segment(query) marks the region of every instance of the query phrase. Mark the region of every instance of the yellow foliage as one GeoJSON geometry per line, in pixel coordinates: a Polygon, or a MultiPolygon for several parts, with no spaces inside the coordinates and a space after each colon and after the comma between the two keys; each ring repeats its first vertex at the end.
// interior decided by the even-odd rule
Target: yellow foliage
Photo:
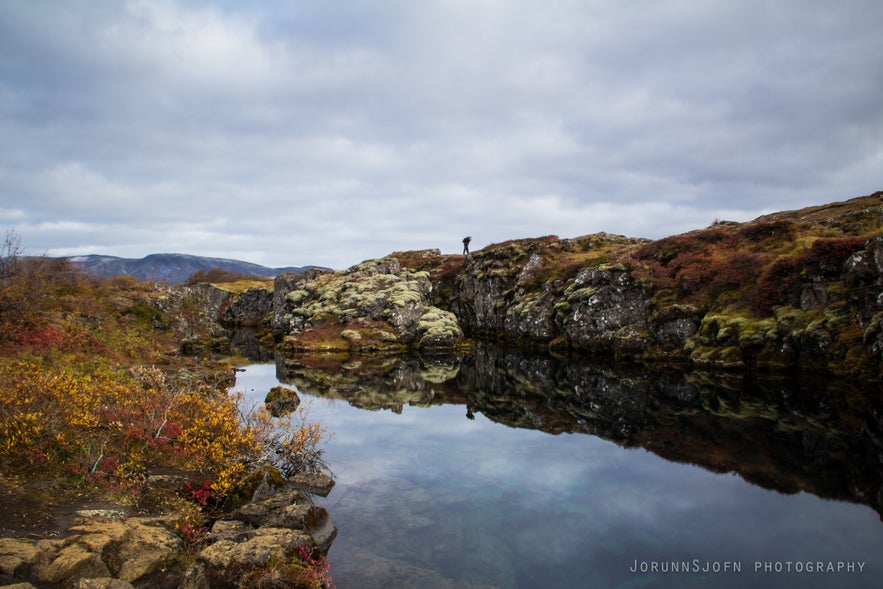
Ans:
{"type": "Polygon", "coordinates": [[[18,362],[0,367],[0,455],[4,468],[51,468],[59,473],[89,478],[134,476],[156,462],[217,471],[229,479],[240,472],[242,458],[259,454],[254,433],[242,425],[237,398],[221,394],[205,385],[171,386],[158,369],[141,369],[128,373],[71,374],[25,362],[18,362]]]}

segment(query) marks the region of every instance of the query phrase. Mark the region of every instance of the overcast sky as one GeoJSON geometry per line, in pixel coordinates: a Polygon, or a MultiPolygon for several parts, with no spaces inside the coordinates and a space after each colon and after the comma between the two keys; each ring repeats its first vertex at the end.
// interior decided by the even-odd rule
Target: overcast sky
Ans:
{"type": "Polygon", "coordinates": [[[58,255],[98,253],[128,257],[175,252],[241,259],[271,266],[315,264],[341,268],[402,249],[440,248],[444,253],[460,253],[462,236],[473,235],[472,250],[507,239],[550,235],[574,237],[602,231],[636,237],[657,238],[708,226],[716,219],[746,221],[763,214],[867,195],[883,188],[883,6],[879,0],[695,0],[673,1],[575,0],[157,0],[0,0],[0,230],[15,230],[28,253],[58,255]]]}

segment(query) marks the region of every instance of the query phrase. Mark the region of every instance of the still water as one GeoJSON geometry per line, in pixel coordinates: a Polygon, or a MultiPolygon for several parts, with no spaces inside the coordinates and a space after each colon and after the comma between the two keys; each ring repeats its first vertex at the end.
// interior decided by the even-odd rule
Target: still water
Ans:
{"type": "Polygon", "coordinates": [[[767,587],[880,587],[883,582],[883,524],[880,516],[881,478],[875,406],[866,406],[865,397],[810,383],[745,383],[740,380],[616,369],[480,348],[474,356],[441,362],[410,359],[342,362],[285,361],[247,366],[234,387],[257,403],[279,382],[296,389],[309,408],[309,421],[322,422],[330,435],[324,452],[337,484],[328,497],[316,499],[328,509],[339,533],[329,553],[336,589],[492,587],[506,588],[767,587]]]}

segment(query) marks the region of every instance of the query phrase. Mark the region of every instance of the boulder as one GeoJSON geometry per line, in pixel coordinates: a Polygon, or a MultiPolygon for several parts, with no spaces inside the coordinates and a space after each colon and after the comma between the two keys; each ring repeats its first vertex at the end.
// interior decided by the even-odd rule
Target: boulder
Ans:
{"type": "Polygon", "coordinates": [[[417,326],[417,348],[423,351],[435,352],[444,351],[452,351],[463,338],[463,333],[456,317],[453,313],[430,306],[420,317],[417,326]]]}
{"type": "Polygon", "coordinates": [[[129,527],[129,532],[124,538],[117,552],[115,560],[121,563],[116,575],[120,579],[135,584],[146,580],[172,562],[182,546],[181,539],[167,529],[152,522],[136,519],[129,527]]]}
{"type": "MultiPolygon", "coordinates": [[[[208,537],[208,544],[200,551],[196,560],[184,553],[184,541],[172,531],[179,515],[148,517],[105,517],[109,511],[80,512],[79,523],[69,528],[66,535],[59,540],[0,539],[0,585],[16,583],[24,587],[72,587],[78,589],[125,589],[155,587],[175,587],[181,589],[209,589],[214,586],[234,586],[244,570],[257,568],[297,557],[301,547],[327,552],[337,532],[324,508],[313,505],[302,490],[285,482],[273,468],[257,472],[248,492],[253,499],[239,508],[232,518],[215,522],[208,537]]],[[[330,487],[330,483],[317,477],[303,477],[301,486],[330,487]]]]}
{"type": "Polygon", "coordinates": [[[31,565],[35,562],[40,554],[40,552],[34,544],[25,540],[10,538],[0,538],[0,574],[4,577],[12,578],[25,575],[30,569],[31,565]]]}
{"type": "Polygon", "coordinates": [[[271,415],[275,417],[280,417],[288,414],[296,410],[300,404],[301,400],[296,391],[290,388],[282,386],[274,386],[268,393],[265,399],[266,406],[271,415]]]}
{"type": "Polygon", "coordinates": [[[64,547],[53,556],[49,562],[38,567],[36,571],[36,576],[39,581],[50,584],[60,584],[66,580],[83,578],[106,577],[111,577],[110,571],[102,559],[100,553],[96,553],[90,550],[88,546],[77,542],[73,542],[64,547]]]}
{"type": "Polygon", "coordinates": [[[327,497],[336,482],[330,476],[320,473],[298,473],[289,477],[289,484],[293,487],[301,490],[307,493],[323,497],[327,497]]]}

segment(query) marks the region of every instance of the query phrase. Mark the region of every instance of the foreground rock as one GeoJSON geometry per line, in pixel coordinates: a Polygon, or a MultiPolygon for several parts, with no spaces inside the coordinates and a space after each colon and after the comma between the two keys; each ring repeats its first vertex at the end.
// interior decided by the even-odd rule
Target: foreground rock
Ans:
{"type": "Polygon", "coordinates": [[[251,500],[224,519],[215,521],[206,541],[197,545],[184,540],[176,531],[181,529],[182,517],[175,514],[147,517],[126,517],[120,512],[81,512],[78,522],[60,539],[0,538],[0,584],[27,587],[72,587],[82,589],[174,588],[187,589],[208,589],[220,587],[237,587],[243,574],[259,572],[272,564],[296,562],[300,550],[327,552],[337,533],[325,509],[314,505],[300,486],[331,487],[327,477],[307,477],[299,484],[278,484],[279,477],[263,477],[254,490],[251,500]]]}
{"type": "Polygon", "coordinates": [[[66,537],[59,540],[0,539],[0,581],[10,583],[27,581],[38,587],[64,586],[69,587],[178,587],[181,575],[172,571],[182,554],[183,541],[171,531],[175,516],[155,518],[109,519],[105,517],[97,517],[70,528],[66,537]]]}

